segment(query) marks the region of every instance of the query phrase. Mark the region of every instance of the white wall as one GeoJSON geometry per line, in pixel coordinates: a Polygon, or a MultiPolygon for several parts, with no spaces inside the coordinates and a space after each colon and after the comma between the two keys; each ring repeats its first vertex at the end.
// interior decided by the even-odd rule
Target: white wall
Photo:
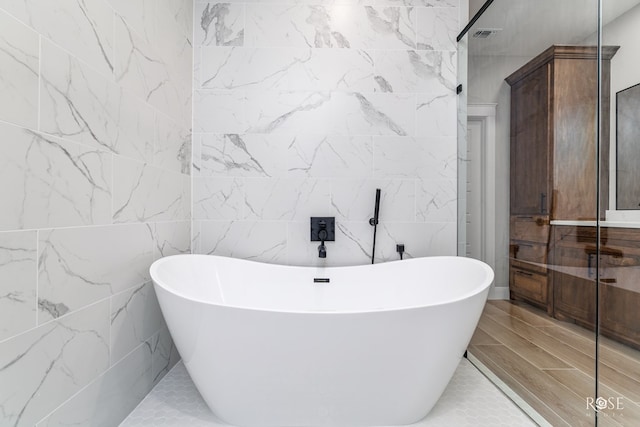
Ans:
{"type": "Polygon", "coordinates": [[[179,358],[158,307],[148,273],[150,263],[161,256],[190,250],[190,185],[191,65],[192,8],[190,0],[129,1],[125,0],[91,0],[86,2],[18,0],[0,0],[0,205],[0,423],[4,426],[117,425],[179,358]]]}
{"type": "Polygon", "coordinates": [[[373,214],[376,187],[383,189],[376,252],[378,261],[398,259],[395,243],[404,243],[409,257],[456,253],[456,37],[459,25],[457,0],[420,0],[410,7],[399,1],[369,1],[321,6],[291,0],[278,3],[258,1],[224,4],[196,2],[194,125],[194,251],[294,265],[343,265],[368,263],[371,256],[373,230],[367,221],[373,214]],[[309,220],[310,216],[336,216],[336,243],[328,242],[326,262],[318,259],[317,242],[309,242],[309,220]]]}
{"type": "Polygon", "coordinates": [[[509,191],[510,127],[510,86],[503,80],[531,59],[527,57],[499,56],[469,56],[468,74],[469,78],[469,89],[468,100],[469,104],[480,103],[496,103],[496,161],[494,166],[496,179],[495,187],[496,201],[495,212],[496,228],[495,243],[496,274],[495,287],[508,287],[509,205],[509,191]]]}

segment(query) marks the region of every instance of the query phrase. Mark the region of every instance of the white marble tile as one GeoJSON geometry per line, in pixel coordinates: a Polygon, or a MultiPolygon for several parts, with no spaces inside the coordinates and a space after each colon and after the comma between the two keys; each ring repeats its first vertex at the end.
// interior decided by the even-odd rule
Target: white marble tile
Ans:
{"type": "Polygon", "coordinates": [[[454,137],[457,135],[457,101],[455,92],[441,94],[427,94],[421,93],[417,94],[416,118],[417,122],[416,129],[416,136],[427,137],[449,136],[454,137]]]}
{"type": "Polygon", "coordinates": [[[253,4],[246,4],[245,46],[268,47],[282,46],[348,48],[403,49],[416,47],[416,26],[414,9],[402,7],[381,7],[342,3],[330,5],[253,4]]]}
{"type": "Polygon", "coordinates": [[[150,225],[142,224],[94,227],[70,228],[40,231],[39,240],[39,249],[38,319],[40,324],[58,317],[136,285],[149,281],[148,269],[153,259],[153,238],[150,225]]]}
{"type": "Polygon", "coordinates": [[[166,64],[164,62],[148,41],[143,38],[133,31],[122,17],[118,16],[114,24],[115,42],[115,78],[118,83],[143,99],[167,113],[170,108],[161,100],[163,86],[170,84],[170,80],[166,64]]]}
{"type": "Polygon", "coordinates": [[[154,16],[157,28],[156,35],[151,44],[159,54],[166,67],[170,80],[159,89],[158,101],[153,105],[170,115],[184,125],[190,127],[192,118],[191,110],[193,49],[194,7],[193,1],[185,0],[157,0],[157,8],[154,16]]]}
{"type": "Polygon", "coordinates": [[[337,136],[311,135],[307,137],[294,138],[287,151],[287,168],[289,177],[343,178],[370,178],[373,173],[373,145],[371,137],[365,136],[337,136]]]}
{"type": "Polygon", "coordinates": [[[459,7],[459,0],[376,0],[376,4],[379,5],[407,6],[412,6],[417,7],[421,6],[428,7],[459,7]]]}
{"type": "Polygon", "coordinates": [[[235,220],[244,219],[245,215],[244,181],[238,178],[228,177],[194,177],[193,182],[193,218],[199,220],[235,220]]]}
{"type": "Polygon", "coordinates": [[[429,256],[456,255],[457,248],[456,243],[457,224],[452,222],[406,223],[390,223],[383,223],[378,226],[376,245],[376,260],[382,262],[400,259],[396,249],[396,244],[405,244],[405,258],[425,257],[429,256]]]}
{"type": "Polygon", "coordinates": [[[315,179],[275,178],[246,178],[244,184],[245,218],[255,220],[300,220],[314,216],[330,216],[331,211],[330,204],[330,184],[329,180],[315,179]]]}
{"type": "Polygon", "coordinates": [[[375,71],[376,91],[400,93],[405,92],[427,92],[434,95],[450,94],[455,93],[457,78],[457,57],[455,51],[448,51],[380,50],[373,53],[375,61],[375,71]]]}
{"type": "Polygon", "coordinates": [[[12,184],[0,186],[0,198],[3,202],[0,206],[0,230],[102,224],[110,222],[111,190],[111,154],[74,143],[13,126],[8,124],[0,123],[0,180],[12,184]]]}
{"type": "Polygon", "coordinates": [[[150,340],[159,329],[162,324],[162,315],[151,281],[133,288],[111,296],[111,328],[110,339],[111,361],[112,366],[137,347],[150,340]]]}
{"type": "Polygon", "coordinates": [[[195,45],[232,46],[241,46],[244,44],[245,8],[245,4],[240,4],[209,2],[199,2],[195,4],[195,18],[194,33],[195,37],[194,41],[195,45]]]}
{"type": "Polygon", "coordinates": [[[127,22],[128,27],[132,29],[136,32],[148,42],[154,42],[157,32],[156,20],[152,18],[157,11],[157,0],[138,0],[134,1],[126,0],[107,0],[114,9],[117,14],[127,22]]]}
{"type": "Polygon", "coordinates": [[[32,426],[74,394],[92,381],[109,367],[109,301],[104,300],[86,309],[47,324],[0,343],[0,398],[3,424],[14,426],[32,426]]]}
{"type": "Polygon", "coordinates": [[[417,23],[417,48],[420,50],[446,50],[453,51],[457,50],[457,43],[456,38],[461,28],[458,21],[459,11],[457,7],[421,7],[416,9],[417,23]]]}
{"type": "Polygon", "coordinates": [[[110,80],[88,67],[47,40],[43,38],[41,44],[40,125],[40,130],[46,133],[117,152],[115,144],[118,132],[118,123],[121,89],[110,80]]]}
{"type": "Polygon", "coordinates": [[[280,264],[286,263],[286,252],[287,226],[285,222],[267,221],[197,221],[199,225],[198,253],[227,256],[237,258],[280,264]]]}
{"type": "Polygon", "coordinates": [[[325,259],[319,258],[318,251],[319,242],[310,242],[310,221],[292,221],[288,223],[287,245],[287,264],[301,266],[338,266],[367,264],[370,260],[370,248],[373,229],[367,222],[345,222],[336,218],[336,230],[335,242],[325,242],[327,254],[325,259]]]}
{"type": "Polygon", "coordinates": [[[158,113],[156,117],[156,138],[154,150],[153,162],[154,166],[169,170],[186,174],[190,174],[191,170],[191,148],[192,142],[190,129],[184,127],[163,115],[162,113],[158,113]]]}
{"type": "Polygon", "coordinates": [[[223,91],[197,90],[194,93],[194,132],[227,133],[241,133],[246,132],[247,128],[245,111],[246,95],[243,91],[223,91]]]}
{"type": "Polygon", "coordinates": [[[406,180],[390,179],[386,180],[374,179],[337,179],[332,181],[332,207],[335,211],[335,215],[343,221],[367,221],[374,216],[375,200],[375,193],[377,188],[381,188],[381,193],[379,217],[379,221],[415,221],[416,190],[414,180],[406,180]]]}
{"type": "Polygon", "coordinates": [[[0,233],[0,341],[4,340],[36,326],[37,256],[37,231],[27,231],[25,232],[8,232],[0,233]]]}
{"type": "Polygon", "coordinates": [[[180,222],[159,222],[154,225],[154,252],[153,256],[154,260],[166,256],[178,254],[191,253],[191,225],[190,221],[182,221],[180,222]]]}
{"type": "Polygon", "coordinates": [[[38,34],[0,10],[0,71],[0,119],[33,129],[37,128],[38,120],[39,52],[39,39],[38,34]]]}
{"type": "Polygon", "coordinates": [[[231,134],[214,135],[208,134],[200,137],[196,145],[198,152],[194,156],[199,162],[200,174],[204,176],[260,177],[284,177],[287,173],[287,157],[288,147],[295,142],[295,137],[287,135],[231,134]]]}
{"type": "Polygon", "coordinates": [[[148,393],[153,385],[151,367],[151,352],[148,344],[143,344],[136,349],[77,394],[67,401],[39,423],[35,427],[60,427],[77,426],[110,427],[119,425],[148,393]]]}
{"type": "Polygon", "coordinates": [[[128,91],[122,90],[118,109],[117,126],[117,132],[112,149],[115,153],[142,161],[151,162],[154,157],[155,125],[155,111],[151,106],[132,95],[128,91]]]}
{"type": "Polygon", "coordinates": [[[168,329],[165,324],[161,329],[150,341],[152,352],[152,376],[154,385],[158,383],[175,365],[180,360],[180,356],[168,329]]]}
{"type": "Polygon", "coordinates": [[[89,64],[94,68],[105,75],[111,75],[113,71],[113,26],[114,14],[113,10],[105,0],[77,1],[53,0],[42,1],[38,0],[0,0],[0,7],[36,30],[36,31],[89,64]]]}
{"type": "Polygon", "coordinates": [[[352,49],[314,49],[309,47],[301,48],[273,48],[203,47],[202,52],[201,77],[201,87],[216,90],[236,90],[240,89],[255,90],[304,91],[341,90],[371,92],[376,87],[373,78],[373,59],[367,51],[352,49]]]}
{"type": "Polygon", "coordinates": [[[418,180],[416,193],[416,215],[418,221],[431,222],[455,222],[457,215],[457,180],[418,180]]]}
{"type": "Polygon", "coordinates": [[[427,138],[380,137],[374,137],[374,177],[379,178],[389,178],[435,180],[441,180],[445,179],[454,180],[457,176],[457,142],[455,137],[427,138]]]}
{"type": "Polygon", "coordinates": [[[115,223],[160,221],[177,221],[190,219],[190,180],[188,175],[168,171],[119,156],[114,156],[114,167],[118,172],[114,177],[113,202],[113,219],[115,223]]]}
{"type": "Polygon", "coordinates": [[[399,94],[375,93],[363,94],[356,92],[260,92],[248,94],[248,100],[246,107],[250,133],[282,133],[302,135],[314,134],[349,135],[413,135],[415,127],[415,98],[413,94],[399,94]]]}

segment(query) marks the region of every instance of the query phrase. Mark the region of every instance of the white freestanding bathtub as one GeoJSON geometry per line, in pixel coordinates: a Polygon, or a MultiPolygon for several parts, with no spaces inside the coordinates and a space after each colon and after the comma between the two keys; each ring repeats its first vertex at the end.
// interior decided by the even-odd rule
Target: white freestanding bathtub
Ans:
{"type": "Polygon", "coordinates": [[[208,255],[177,255],[160,259],[151,266],[150,272],[163,314],[189,374],[209,407],[222,421],[239,426],[382,426],[414,423],[426,416],[442,394],[463,355],[481,314],[493,276],[491,268],[482,262],[462,257],[429,257],[362,266],[326,268],[282,266],[208,255]]]}

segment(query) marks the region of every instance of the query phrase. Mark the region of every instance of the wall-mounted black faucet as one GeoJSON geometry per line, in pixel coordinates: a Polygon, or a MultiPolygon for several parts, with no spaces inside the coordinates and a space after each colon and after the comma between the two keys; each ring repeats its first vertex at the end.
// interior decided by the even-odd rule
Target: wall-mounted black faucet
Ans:
{"type": "Polygon", "coordinates": [[[319,258],[326,258],[327,253],[325,243],[327,241],[335,241],[335,217],[311,217],[311,241],[319,241],[321,242],[318,248],[318,254],[319,258]]]}

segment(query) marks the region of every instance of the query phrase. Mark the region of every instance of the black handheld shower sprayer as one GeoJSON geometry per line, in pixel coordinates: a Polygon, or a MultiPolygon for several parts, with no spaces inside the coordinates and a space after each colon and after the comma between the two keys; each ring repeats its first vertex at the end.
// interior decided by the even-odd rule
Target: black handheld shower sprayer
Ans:
{"type": "Polygon", "coordinates": [[[375,263],[374,262],[375,256],[376,236],[377,230],[377,226],[379,222],[379,213],[380,203],[381,189],[377,188],[376,191],[374,215],[369,221],[370,225],[374,227],[373,240],[372,253],[371,264],[375,263]]]}

